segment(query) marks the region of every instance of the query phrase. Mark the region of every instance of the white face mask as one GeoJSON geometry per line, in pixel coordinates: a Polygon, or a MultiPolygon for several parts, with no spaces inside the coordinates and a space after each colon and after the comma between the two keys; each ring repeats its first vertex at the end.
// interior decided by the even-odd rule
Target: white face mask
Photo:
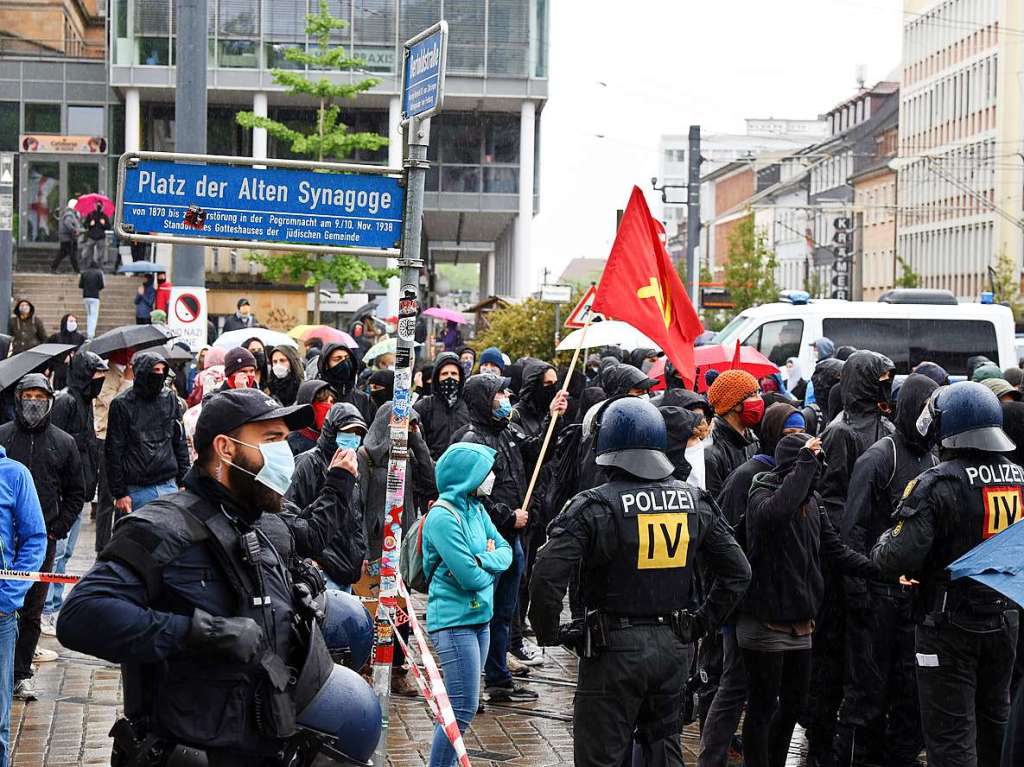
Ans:
{"type": "Polygon", "coordinates": [[[75,332],[78,326],[76,320],[71,320],[69,319],[66,324],[67,332],[75,332]]]}
{"type": "Polygon", "coordinates": [[[706,489],[705,448],[703,442],[694,446],[686,448],[684,456],[686,460],[691,466],[691,471],[686,481],[690,485],[702,489],[706,489]]]}
{"type": "Polygon", "coordinates": [[[277,363],[272,366],[272,369],[275,376],[280,379],[286,378],[290,370],[290,367],[288,363],[277,363]]]}
{"type": "Polygon", "coordinates": [[[476,496],[486,497],[490,496],[492,490],[496,479],[494,472],[489,472],[488,474],[477,488],[474,493],[476,496]]]}

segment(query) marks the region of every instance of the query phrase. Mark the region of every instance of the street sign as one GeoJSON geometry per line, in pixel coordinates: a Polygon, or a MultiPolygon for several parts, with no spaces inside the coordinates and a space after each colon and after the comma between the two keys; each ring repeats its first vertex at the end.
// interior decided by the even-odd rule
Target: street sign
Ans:
{"type": "Polygon", "coordinates": [[[207,343],[207,302],[206,289],[199,287],[182,287],[176,286],[171,288],[168,304],[169,308],[167,326],[176,332],[181,339],[187,341],[192,351],[196,353],[207,343]]]}
{"type": "Polygon", "coordinates": [[[848,289],[850,286],[850,281],[848,273],[835,273],[832,278],[832,283],[833,287],[841,289],[848,289]]]}
{"type": "Polygon", "coordinates": [[[373,166],[236,157],[142,152],[123,154],[119,162],[115,229],[119,237],[138,241],[332,253],[343,252],[358,255],[395,256],[399,253],[405,195],[400,171],[373,166]]]}
{"type": "Polygon", "coordinates": [[[543,285],[541,291],[541,301],[548,303],[562,304],[567,303],[571,300],[572,286],[552,284],[553,285],[543,285]]]}
{"type": "Polygon", "coordinates": [[[404,43],[404,52],[402,94],[402,121],[406,122],[413,118],[426,119],[440,109],[443,101],[448,31],[447,22],[443,20],[404,43]]]}
{"type": "Polygon", "coordinates": [[[599,321],[605,319],[602,314],[590,311],[596,297],[596,286],[592,285],[591,286],[570,313],[563,325],[568,328],[577,329],[584,327],[587,321],[599,321]]]}

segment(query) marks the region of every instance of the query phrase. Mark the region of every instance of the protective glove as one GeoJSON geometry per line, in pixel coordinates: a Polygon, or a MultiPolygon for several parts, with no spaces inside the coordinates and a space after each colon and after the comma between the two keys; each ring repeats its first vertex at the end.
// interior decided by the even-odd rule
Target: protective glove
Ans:
{"type": "Polygon", "coordinates": [[[558,633],[558,644],[564,647],[579,656],[583,655],[585,640],[585,631],[583,619],[576,619],[569,623],[559,625],[558,633]]]}
{"type": "Polygon", "coordinates": [[[207,650],[224,653],[243,663],[250,663],[256,658],[263,640],[263,631],[253,619],[246,617],[216,617],[196,607],[193,614],[186,645],[191,649],[207,650]]]}
{"type": "Polygon", "coordinates": [[[706,621],[700,613],[696,613],[684,610],[673,611],[671,623],[673,630],[680,639],[686,644],[695,642],[704,636],[707,632],[706,621]]]}

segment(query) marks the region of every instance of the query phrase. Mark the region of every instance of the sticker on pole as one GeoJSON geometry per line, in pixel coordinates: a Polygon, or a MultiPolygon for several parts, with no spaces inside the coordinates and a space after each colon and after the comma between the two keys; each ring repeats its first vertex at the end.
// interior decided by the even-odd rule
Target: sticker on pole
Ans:
{"type": "Polygon", "coordinates": [[[404,43],[402,96],[402,121],[406,122],[413,118],[425,119],[440,110],[443,101],[448,31],[447,21],[441,21],[404,43]]]}
{"type": "Polygon", "coordinates": [[[171,289],[169,301],[170,309],[167,320],[168,327],[176,332],[182,340],[187,341],[191,350],[196,354],[207,341],[207,297],[205,288],[195,287],[176,286],[171,289]]]}
{"type": "Polygon", "coordinates": [[[596,286],[592,285],[591,286],[570,313],[564,324],[565,327],[575,329],[583,328],[588,321],[594,322],[606,319],[602,314],[592,311],[592,307],[596,298],[597,290],[596,286]]]}

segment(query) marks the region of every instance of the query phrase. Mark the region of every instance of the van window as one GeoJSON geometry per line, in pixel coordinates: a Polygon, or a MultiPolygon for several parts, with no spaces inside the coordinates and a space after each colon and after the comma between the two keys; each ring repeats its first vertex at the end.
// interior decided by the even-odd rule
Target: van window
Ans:
{"type": "Polygon", "coordinates": [[[909,373],[908,320],[897,318],[824,318],[823,323],[823,334],[833,341],[837,348],[846,345],[852,346],[859,350],[871,350],[889,357],[895,365],[895,373],[904,375],[909,373]]]}
{"type": "Polygon", "coordinates": [[[909,329],[911,367],[923,361],[930,361],[939,364],[951,375],[966,375],[966,361],[970,356],[983,355],[992,360],[999,360],[996,331],[993,323],[983,320],[966,321],[924,319],[910,320],[909,329]]]}
{"type": "Polygon", "coordinates": [[[799,357],[801,341],[803,336],[803,320],[780,320],[766,323],[751,333],[743,343],[757,349],[775,364],[781,366],[791,357],[799,357]]]}

